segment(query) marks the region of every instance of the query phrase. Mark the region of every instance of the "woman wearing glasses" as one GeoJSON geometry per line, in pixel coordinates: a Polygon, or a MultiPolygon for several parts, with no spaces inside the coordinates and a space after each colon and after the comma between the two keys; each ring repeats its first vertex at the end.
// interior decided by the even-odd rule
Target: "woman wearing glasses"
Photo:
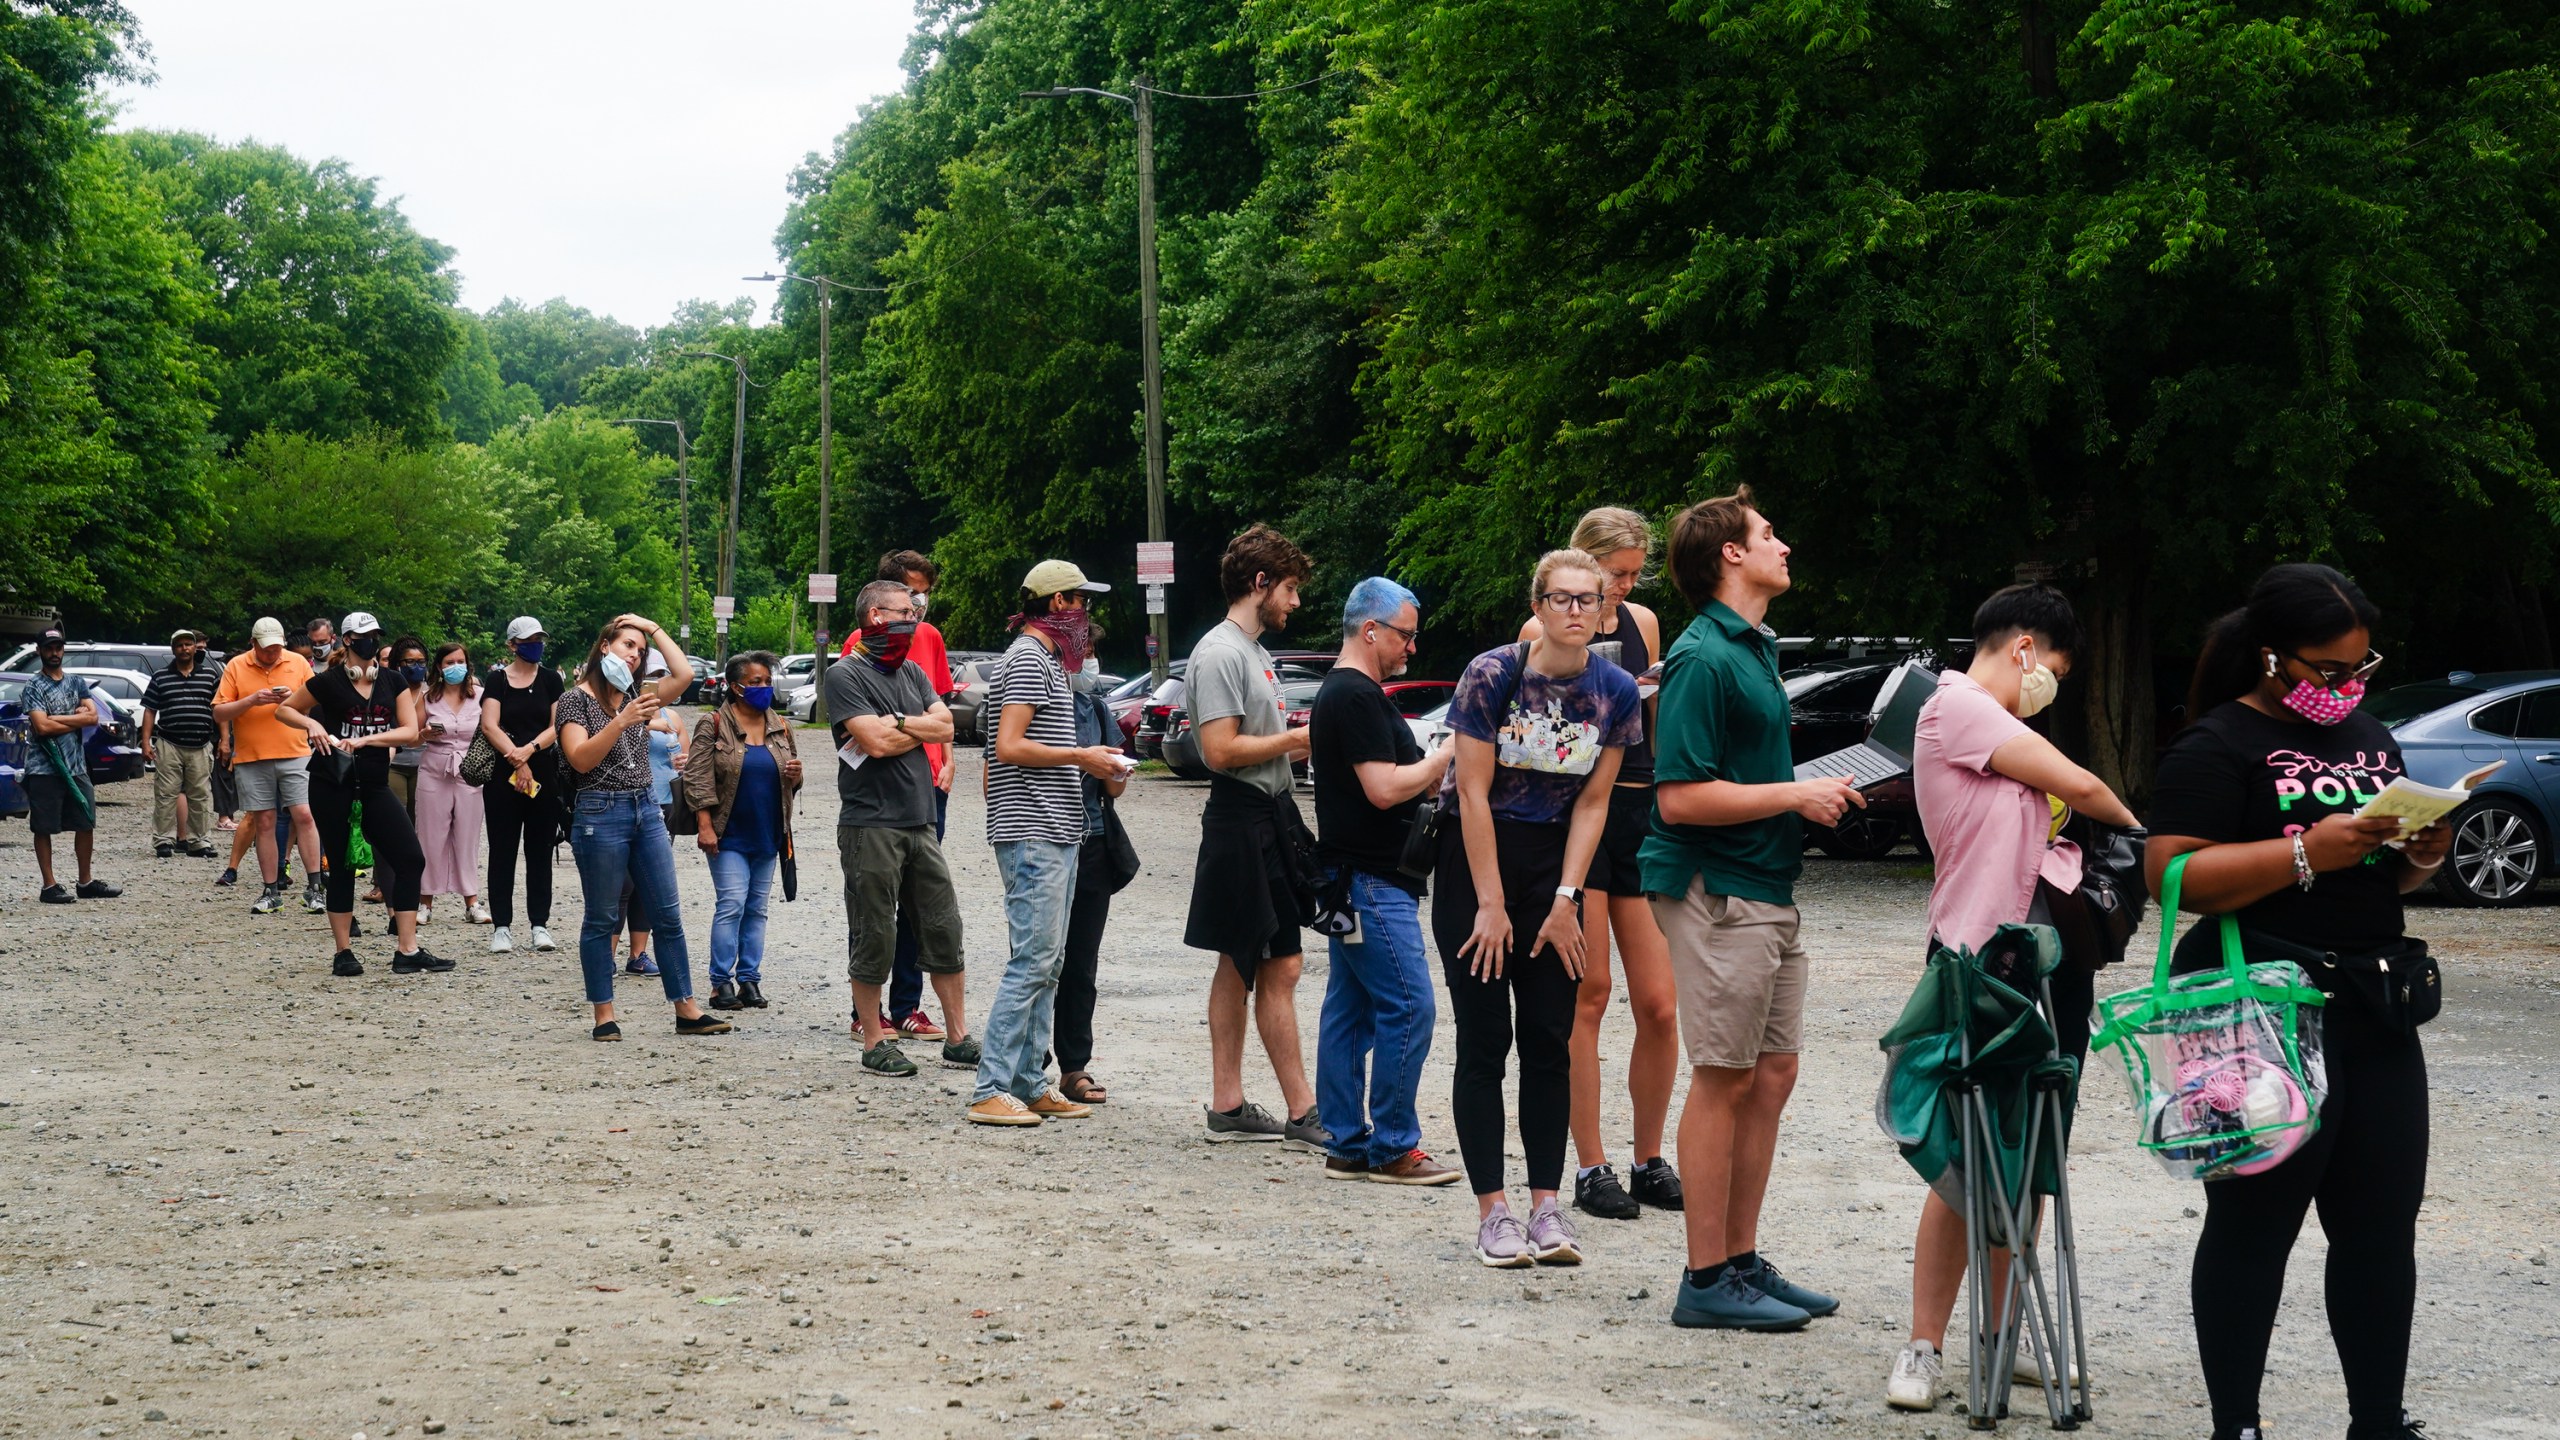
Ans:
{"type": "MultiPolygon", "coordinates": [[[[2369,647],[2378,611],[2350,579],[2325,565],[2282,564],[2260,576],[2245,607],[2215,621],[2195,673],[2188,725],[2159,764],[2146,865],[2155,895],[2171,859],[2187,854],[2180,906],[2203,915],[2235,914],[2264,958],[2316,957],[2305,968],[2330,997],[2321,1011],[2329,1089],[2317,1135],[2272,1170],[2207,1183],[2207,1211],[2192,1270],[2193,1308],[2216,1440],[2258,1435],[2260,1389],[2287,1261],[2307,1212],[2315,1205],[2329,1243],[2325,1298],[2350,1404],[2349,1440],[2410,1440],[2419,1433],[2401,1409],[2416,1294],[2414,1227],[2426,1180],[2429,1118],[2424,1058],[2418,1036],[2369,1009],[2352,983],[2316,955],[2365,956],[2403,938],[2402,896],[2431,880],[2449,848],[2449,828],[2439,822],[2389,851],[2397,821],[2355,818],[2361,803],[2403,772],[2400,752],[2388,728],[2356,708],[2380,659],[2369,647]]],[[[2220,966],[2218,924],[2202,923],[2179,942],[2180,970],[2220,966]]]]}
{"type": "Polygon", "coordinates": [[[1452,1112],[1468,1179],[1480,1207],[1476,1254],[1495,1268],[1580,1262],[1579,1241],[1558,1206],[1570,1101],[1570,1045],[1584,963],[1582,887],[1600,843],[1624,752],[1645,735],[1637,683],[1622,667],[1594,662],[1588,647],[1606,602],[1604,571],[1580,550],[1556,550],[1538,561],[1531,590],[1537,638],[1480,655],[1468,665],[1447,711],[1457,756],[1440,798],[1444,819],[1432,917],[1457,1032],[1452,1112]],[[1526,1227],[1507,1209],[1502,1082],[1516,1036],[1521,1065],[1519,1126],[1532,1205],[1526,1227]]]}

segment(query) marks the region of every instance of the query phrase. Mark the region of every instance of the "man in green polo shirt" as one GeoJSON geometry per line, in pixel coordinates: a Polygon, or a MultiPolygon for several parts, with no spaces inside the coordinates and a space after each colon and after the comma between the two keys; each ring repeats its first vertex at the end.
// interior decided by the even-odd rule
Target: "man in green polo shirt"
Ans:
{"type": "Polygon", "coordinates": [[[1780,1118],[1797,1076],[1807,972],[1792,888],[1801,868],[1801,821],[1834,822],[1860,796],[1841,780],[1796,781],[1789,746],[1789,704],[1779,677],[1774,639],[1762,621],[1772,600],[1789,589],[1788,554],[1746,489],[1689,507],[1674,523],[1669,551],[1670,577],[1699,613],[1665,657],[1655,737],[1657,813],[1640,853],[1642,883],[1669,948],[1692,1081],[1677,1133],[1688,1259],[1672,1318],[1679,1326],[1792,1330],[1839,1308],[1836,1299],[1784,1279],[1758,1252],[1757,1224],[1772,1165],[1780,1118]]]}

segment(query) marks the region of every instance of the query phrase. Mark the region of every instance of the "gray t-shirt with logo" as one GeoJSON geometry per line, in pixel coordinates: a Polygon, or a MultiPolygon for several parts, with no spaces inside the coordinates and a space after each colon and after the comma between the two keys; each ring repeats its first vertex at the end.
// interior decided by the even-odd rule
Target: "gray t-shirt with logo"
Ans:
{"type": "MultiPolygon", "coordinates": [[[[1285,715],[1274,662],[1261,644],[1227,619],[1214,627],[1195,644],[1185,678],[1185,704],[1196,732],[1212,720],[1236,718],[1240,735],[1248,737],[1277,736],[1285,730],[1285,715]]],[[[1292,794],[1294,780],[1289,760],[1276,758],[1227,773],[1274,795],[1292,794]]]]}

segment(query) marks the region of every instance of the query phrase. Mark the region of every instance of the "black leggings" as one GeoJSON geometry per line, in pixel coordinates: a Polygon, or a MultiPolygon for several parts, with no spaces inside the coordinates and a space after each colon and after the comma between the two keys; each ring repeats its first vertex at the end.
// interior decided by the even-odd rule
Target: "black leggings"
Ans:
{"type": "Polygon", "coordinates": [[[515,872],[520,843],[525,856],[525,890],[529,924],[547,927],[552,903],[552,853],[558,837],[557,811],[547,787],[543,796],[527,798],[502,776],[483,787],[484,814],[489,844],[488,900],[493,924],[503,927],[515,923],[515,872]]]}
{"type": "Polygon", "coordinates": [[[1054,1012],[1053,1046],[1062,1074],[1088,1069],[1093,1051],[1093,1018],[1096,1004],[1099,953],[1113,898],[1104,843],[1100,838],[1088,838],[1082,845],[1054,1012]]]}
{"type": "Polygon", "coordinates": [[[1579,987],[1551,948],[1532,958],[1528,950],[1554,904],[1568,825],[1495,821],[1497,857],[1514,938],[1499,979],[1478,979],[1458,952],[1472,930],[1478,900],[1459,825],[1453,817],[1443,828],[1431,918],[1444,969],[1456,1037],[1451,1110],[1471,1193],[1487,1195],[1505,1190],[1504,1095],[1507,1061],[1516,1039],[1520,1060],[1519,1125],[1529,1188],[1556,1191],[1561,1184],[1570,1105],[1570,1043],[1579,987]]]}
{"type": "Polygon", "coordinates": [[[343,787],[315,778],[309,784],[309,803],[327,862],[327,909],[334,914],[353,914],[355,899],[355,872],[349,858],[352,807],[361,800],[363,833],[374,854],[374,872],[393,913],[417,910],[424,859],[408,813],[385,781],[343,787]]]}
{"type": "Polygon", "coordinates": [[[2384,1433],[2400,1419],[2415,1300],[2414,1231],[2425,1183],[2430,1131],[2425,1063],[2419,1040],[2382,1033],[2348,995],[2331,999],[2324,1016],[2329,1095],[2321,1111],[2322,1127],[2301,1149],[2268,1172],[2208,1183],[2206,1219],[2195,1256],[2191,1292],[2201,1359],[2218,1438],[2258,1424],[2260,1388],[2287,1262],[2307,1210],[2316,1205],[2328,1240],[2325,1305],[2348,1392],[2352,1435],[2384,1433]]]}

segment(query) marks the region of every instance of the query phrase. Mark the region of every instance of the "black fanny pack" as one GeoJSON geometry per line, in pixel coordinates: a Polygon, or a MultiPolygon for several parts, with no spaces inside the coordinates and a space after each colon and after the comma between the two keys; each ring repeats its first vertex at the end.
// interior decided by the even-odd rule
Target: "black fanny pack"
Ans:
{"type": "Polygon", "coordinates": [[[2315,949],[2243,927],[2243,941],[2252,957],[2290,960],[2300,965],[2317,986],[2332,996],[2351,995],[2362,1010],[2390,1034],[2407,1034],[2436,1017],[2442,1006],[2441,970],[2423,940],[2407,936],[2374,950],[2346,953],[2315,949]]]}
{"type": "Polygon", "coordinates": [[[1397,863],[1399,872],[1413,879],[1427,881],[1434,872],[1439,853],[1439,833],[1441,814],[1436,787],[1419,799],[1402,841],[1397,863]]]}

